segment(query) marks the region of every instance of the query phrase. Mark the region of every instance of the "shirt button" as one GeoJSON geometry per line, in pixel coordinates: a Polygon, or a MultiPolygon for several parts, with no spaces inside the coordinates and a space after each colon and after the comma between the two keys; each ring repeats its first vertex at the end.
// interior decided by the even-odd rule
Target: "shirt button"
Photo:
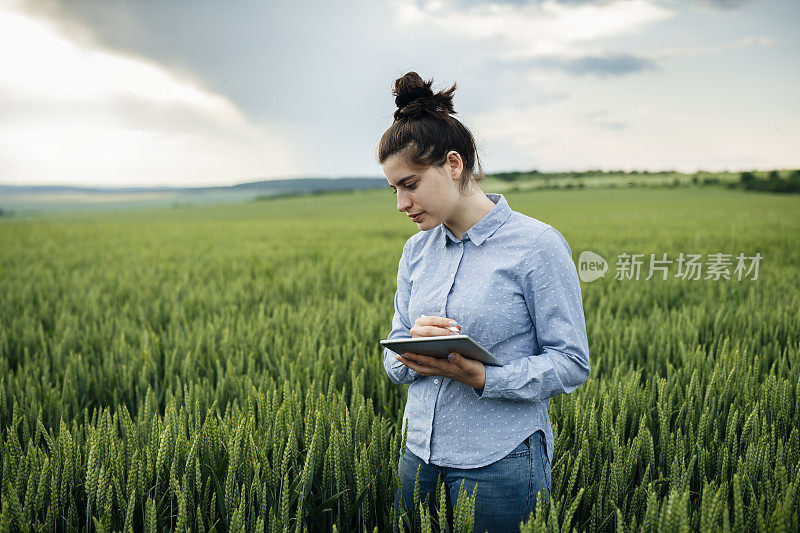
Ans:
{"type": "Polygon", "coordinates": [[[434,383],[437,384],[439,383],[439,379],[438,378],[434,380],[434,383]]]}

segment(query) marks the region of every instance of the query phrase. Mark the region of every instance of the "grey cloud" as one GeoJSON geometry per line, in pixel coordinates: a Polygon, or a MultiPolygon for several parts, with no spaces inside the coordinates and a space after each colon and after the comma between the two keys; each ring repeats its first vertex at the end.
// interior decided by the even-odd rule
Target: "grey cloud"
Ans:
{"type": "Polygon", "coordinates": [[[715,10],[734,10],[756,2],[756,0],[657,0],[658,3],[670,5],[678,5],[693,10],[706,10],[710,9],[715,10]]]}
{"type": "MultiPolygon", "coordinates": [[[[546,0],[492,0],[489,2],[482,0],[455,0],[456,5],[464,7],[469,7],[483,5],[490,3],[501,5],[511,5],[522,6],[532,4],[541,4],[546,0]]],[[[755,0],[690,0],[690,3],[695,2],[721,9],[734,9],[755,2],[755,0]]],[[[612,3],[617,0],[555,0],[556,3],[573,6],[588,5],[607,5],[612,3]]],[[[677,0],[660,0],[664,2],[674,3],[677,0]]]]}
{"type": "Polygon", "coordinates": [[[397,45],[401,38],[394,26],[392,6],[370,0],[358,0],[345,4],[300,0],[290,3],[253,0],[223,4],[207,0],[186,1],[120,0],[99,3],[93,0],[30,0],[25,9],[56,24],[70,37],[110,51],[148,59],[168,69],[171,73],[197,81],[204,88],[227,97],[253,122],[280,132],[305,155],[308,167],[337,168],[355,160],[369,160],[376,135],[390,125],[394,106],[390,83],[407,70],[432,71],[412,61],[402,73],[397,65],[425,55],[427,64],[437,64],[439,56],[452,57],[459,49],[459,43],[447,43],[444,36],[433,35],[397,45]],[[376,116],[375,109],[386,111],[376,116]]]}
{"type": "MultiPolygon", "coordinates": [[[[596,5],[605,5],[613,3],[616,0],[556,0],[557,3],[572,5],[583,5],[587,4],[596,5]]],[[[545,0],[538,0],[538,3],[540,3],[545,0]]]]}
{"type": "MultiPolygon", "coordinates": [[[[453,0],[456,6],[467,8],[477,6],[484,6],[488,4],[504,5],[523,6],[533,4],[541,4],[546,0],[492,0],[488,2],[484,0],[453,0]]],[[[595,5],[606,5],[611,3],[615,0],[556,0],[556,3],[575,6],[588,4],[595,5]]],[[[416,2],[420,4],[425,2],[416,2]]]]}
{"type": "Polygon", "coordinates": [[[623,53],[603,56],[586,56],[575,59],[561,60],[554,59],[551,64],[555,67],[577,75],[592,74],[600,76],[619,76],[657,68],[656,63],[648,58],[623,53]]]}
{"type": "Polygon", "coordinates": [[[600,77],[617,76],[622,76],[648,70],[654,70],[658,68],[657,63],[650,58],[623,53],[604,55],[590,55],[574,58],[570,58],[555,56],[546,56],[523,60],[503,61],[502,65],[506,68],[535,68],[560,70],[576,76],[593,75],[600,77]]]}
{"type": "Polygon", "coordinates": [[[730,10],[742,7],[748,4],[752,3],[756,0],[701,0],[700,3],[708,7],[710,7],[725,10],[730,10]]]}
{"type": "MultiPolygon", "coordinates": [[[[733,10],[753,3],[757,0],[687,0],[650,0],[654,3],[671,4],[682,3],[686,2],[689,8],[706,8],[724,10],[733,10]]],[[[452,0],[454,6],[467,9],[479,6],[485,6],[488,4],[517,6],[536,5],[540,5],[547,0],[492,0],[488,2],[484,0],[452,0]]],[[[555,3],[574,7],[587,5],[596,6],[608,5],[618,0],[554,0],[555,3]]],[[[417,0],[417,4],[426,4],[427,0],[417,0]]]]}
{"type": "Polygon", "coordinates": [[[227,96],[253,119],[280,123],[301,120],[311,121],[329,109],[329,99],[342,101],[356,89],[340,80],[352,79],[355,86],[363,76],[363,67],[381,61],[380,52],[368,44],[378,42],[391,22],[387,8],[366,0],[345,11],[339,4],[301,0],[291,4],[255,0],[222,4],[206,0],[188,1],[121,0],[99,3],[92,0],[49,0],[44,3],[30,1],[26,4],[28,11],[56,22],[70,37],[85,41],[91,39],[104,48],[154,60],[174,72],[199,80],[210,90],[227,96]],[[325,80],[338,80],[329,84],[325,80]]]}

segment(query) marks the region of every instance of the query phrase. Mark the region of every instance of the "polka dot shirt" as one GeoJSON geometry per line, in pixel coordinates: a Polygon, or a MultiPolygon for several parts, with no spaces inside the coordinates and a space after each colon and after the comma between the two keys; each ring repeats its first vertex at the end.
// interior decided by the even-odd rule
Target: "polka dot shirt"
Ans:
{"type": "Polygon", "coordinates": [[[587,380],[590,372],[588,345],[580,284],[569,246],[560,233],[550,225],[512,210],[502,194],[486,193],[496,206],[458,240],[444,224],[415,234],[406,242],[399,262],[392,328],[387,339],[407,338],[416,319],[424,314],[455,319],[463,333],[470,336],[500,360],[504,366],[485,365],[485,385],[482,390],[442,376],[424,376],[401,363],[387,347],[384,351],[384,367],[392,382],[410,384],[402,423],[408,426],[406,446],[426,463],[459,468],[477,468],[500,460],[539,428],[545,433],[548,457],[552,459],[554,443],[548,411],[550,397],[571,392],[587,380]]]}

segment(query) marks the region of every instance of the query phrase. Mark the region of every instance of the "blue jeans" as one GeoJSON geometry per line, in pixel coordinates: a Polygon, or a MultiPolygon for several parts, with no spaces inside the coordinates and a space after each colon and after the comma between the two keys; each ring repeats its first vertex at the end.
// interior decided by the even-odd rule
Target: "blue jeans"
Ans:
{"type": "MultiPolygon", "coordinates": [[[[551,465],[547,454],[544,433],[539,429],[507,455],[495,462],[480,468],[464,469],[427,464],[406,448],[399,461],[400,486],[395,499],[396,517],[405,512],[412,518],[414,502],[414,488],[417,470],[420,465],[420,504],[429,498],[428,507],[433,517],[437,517],[438,495],[435,491],[439,477],[444,481],[448,521],[452,523],[452,511],[456,504],[461,482],[469,497],[478,483],[475,499],[474,531],[478,533],[519,531],[520,522],[528,520],[535,510],[538,491],[544,489],[545,501],[549,500],[551,487],[551,465]],[[401,499],[405,509],[400,508],[401,499]]],[[[418,523],[414,522],[414,528],[418,528],[418,523]]]]}

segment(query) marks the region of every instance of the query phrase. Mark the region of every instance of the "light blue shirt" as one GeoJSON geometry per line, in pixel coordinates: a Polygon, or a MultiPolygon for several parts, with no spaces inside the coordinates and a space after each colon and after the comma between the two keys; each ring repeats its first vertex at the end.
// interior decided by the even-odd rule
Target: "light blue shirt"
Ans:
{"type": "Polygon", "coordinates": [[[408,338],[418,316],[433,315],[455,319],[462,327],[461,333],[469,335],[504,363],[502,367],[485,366],[485,387],[481,390],[442,376],[424,376],[400,363],[390,349],[384,348],[384,367],[392,382],[410,384],[402,423],[408,425],[406,442],[408,449],[427,463],[446,467],[479,468],[501,459],[539,428],[545,433],[548,457],[553,458],[554,441],[548,411],[550,398],[562,393],[570,393],[587,380],[590,373],[588,345],[580,284],[569,246],[561,234],[550,225],[512,210],[502,194],[486,193],[496,205],[458,240],[443,223],[433,229],[416,233],[405,243],[399,264],[392,327],[387,339],[408,338]]]}

